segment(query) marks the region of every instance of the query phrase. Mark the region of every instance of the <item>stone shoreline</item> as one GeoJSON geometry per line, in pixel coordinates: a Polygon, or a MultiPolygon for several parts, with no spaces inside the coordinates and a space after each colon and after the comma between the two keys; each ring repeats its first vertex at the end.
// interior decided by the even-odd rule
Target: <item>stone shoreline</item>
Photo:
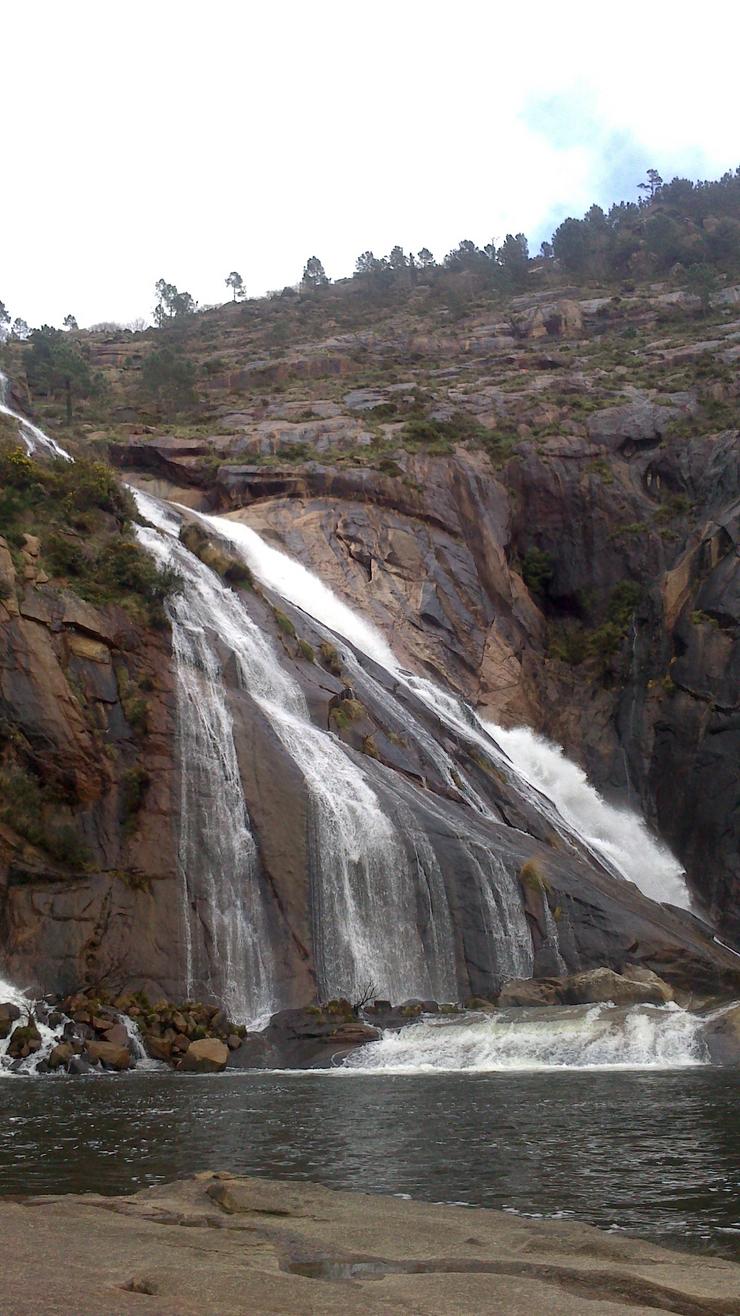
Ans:
{"type": "Polygon", "coordinates": [[[311,1184],[206,1172],[176,1183],[159,1185],[122,1198],[93,1194],[0,1199],[0,1227],[4,1244],[3,1316],[104,1316],[200,1316],[207,1311],[223,1316],[346,1316],[347,1312],[428,1316],[655,1316],[656,1311],[688,1316],[733,1316],[740,1308],[740,1265],[712,1256],[690,1255],[574,1222],[527,1220],[494,1210],[436,1205],[329,1189],[311,1184]]]}

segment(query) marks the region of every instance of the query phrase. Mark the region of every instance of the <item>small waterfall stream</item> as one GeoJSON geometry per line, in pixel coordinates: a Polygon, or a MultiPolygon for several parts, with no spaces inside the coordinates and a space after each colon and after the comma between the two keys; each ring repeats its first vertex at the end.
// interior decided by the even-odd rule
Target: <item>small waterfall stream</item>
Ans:
{"type": "Polygon", "coordinates": [[[8,380],[6,375],[0,370],[0,413],[18,422],[19,434],[29,455],[40,449],[53,456],[62,458],[69,461],[73,460],[70,454],[42,430],[25,417],[8,406],[6,402],[8,386],[8,380]]]}

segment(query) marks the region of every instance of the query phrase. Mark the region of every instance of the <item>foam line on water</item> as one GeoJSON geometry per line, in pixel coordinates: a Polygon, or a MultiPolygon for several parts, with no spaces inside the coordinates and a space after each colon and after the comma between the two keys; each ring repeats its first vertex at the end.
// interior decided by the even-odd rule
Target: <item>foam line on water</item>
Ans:
{"type": "Polygon", "coordinates": [[[449,1020],[434,1015],[398,1032],[389,1032],[350,1056],[343,1064],[344,1071],[419,1074],[449,1071],[475,1072],[562,1069],[691,1067],[708,1063],[708,1054],[701,1036],[704,1020],[676,1006],[619,1008],[608,1003],[584,1007],[555,1007],[502,1010],[486,1016],[467,1015],[449,1020]]]}

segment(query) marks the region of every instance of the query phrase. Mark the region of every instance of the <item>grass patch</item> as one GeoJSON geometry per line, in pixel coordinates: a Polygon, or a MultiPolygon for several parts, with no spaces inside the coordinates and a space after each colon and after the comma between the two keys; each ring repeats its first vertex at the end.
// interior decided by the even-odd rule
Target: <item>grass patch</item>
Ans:
{"type": "Polygon", "coordinates": [[[88,866],[90,859],[89,851],[74,825],[54,817],[58,805],[52,789],[43,783],[29,770],[18,765],[10,765],[0,769],[0,820],[35,847],[44,851],[58,862],[68,867],[83,868],[88,866]]]}

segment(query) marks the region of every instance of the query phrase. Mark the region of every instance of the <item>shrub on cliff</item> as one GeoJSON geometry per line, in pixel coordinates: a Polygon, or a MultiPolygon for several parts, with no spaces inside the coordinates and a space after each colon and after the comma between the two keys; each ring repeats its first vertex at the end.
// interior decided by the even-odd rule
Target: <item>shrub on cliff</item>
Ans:
{"type": "Polygon", "coordinates": [[[174,572],[161,570],[132,536],[132,524],[137,512],[131,494],[123,488],[115,472],[103,463],[82,458],[74,463],[62,461],[46,464],[35,461],[16,446],[0,443],[0,525],[15,555],[17,568],[24,566],[20,556],[26,534],[37,536],[41,546],[40,565],[52,579],[66,583],[79,595],[94,604],[121,603],[140,621],[161,622],[163,600],[177,588],[179,579],[174,572]]]}
{"type": "Polygon", "coordinates": [[[145,398],[153,401],[164,415],[171,416],[195,406],[198,400],[196,385],[196,367],[192,361],[170,346],[152,350],[143,360],[141,370],[141,387],[145,398]]]}

